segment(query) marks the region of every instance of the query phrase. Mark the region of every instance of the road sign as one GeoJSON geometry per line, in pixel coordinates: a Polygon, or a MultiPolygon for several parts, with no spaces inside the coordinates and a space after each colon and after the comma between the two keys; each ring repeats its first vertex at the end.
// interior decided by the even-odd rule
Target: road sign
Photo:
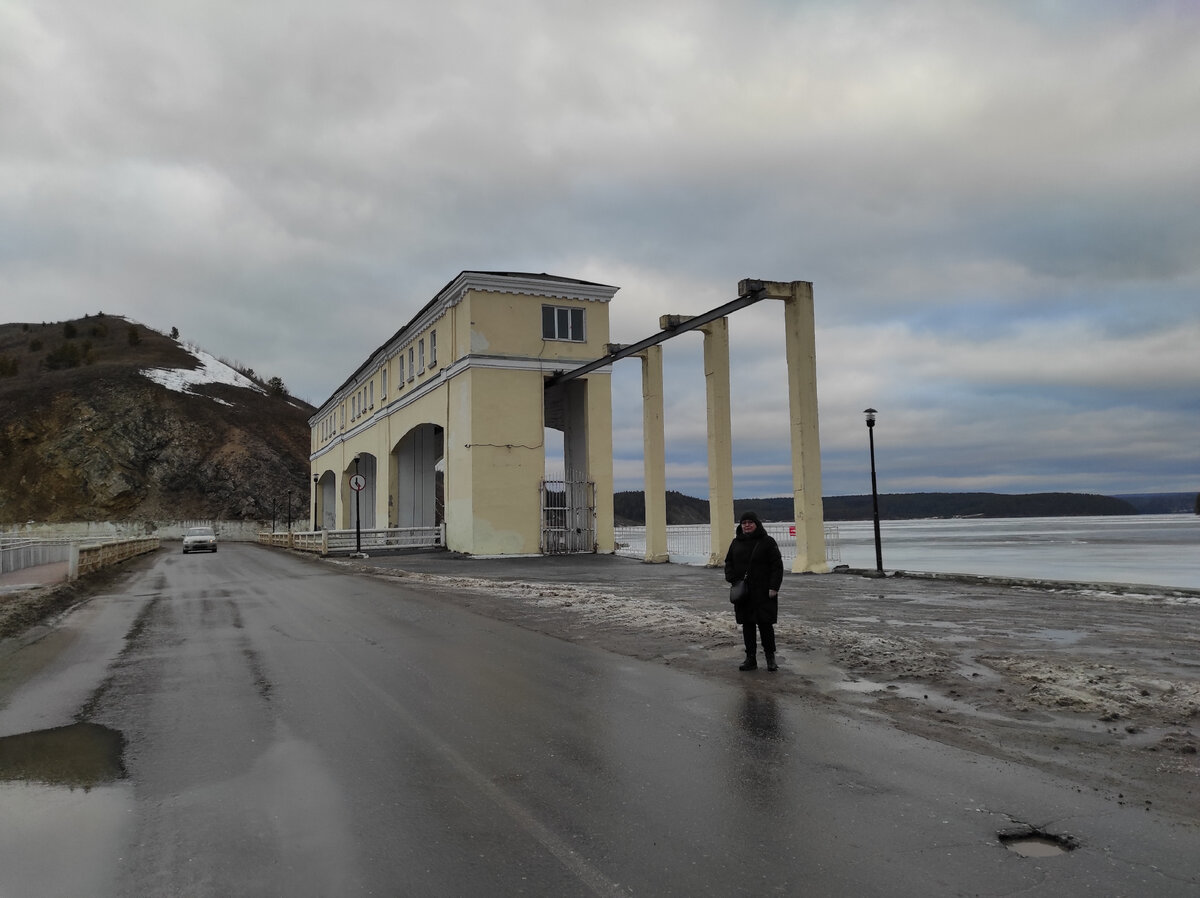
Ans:
{"type": "Polygon", "coordinates": [[[361,491],[366,487],[366,480],[364,476],[359,474],[351,476],[350,483],[350,487],[356,492],[361,491]]]}

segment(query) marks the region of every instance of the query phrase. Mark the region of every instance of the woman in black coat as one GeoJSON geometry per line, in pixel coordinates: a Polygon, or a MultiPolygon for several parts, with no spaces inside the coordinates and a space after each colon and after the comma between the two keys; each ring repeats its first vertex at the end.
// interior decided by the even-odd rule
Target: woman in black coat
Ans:
{"type": "Polygon", "coordinates": [[[783,573],[782,557],[776,541],[765,530],[757,515],[750,510],[742,515],[734,538],[725,556],[725,579],[732,584],[749,575],[747,579],[749,590],[748,598],[735,606],[735,619],[742,627],[747,659],[738,669],[745,671],[757,669],[756,627],[761,636],[768,671],[777,671],[774,628],[778,611],[778,591],[782,583],[783,573]]]}

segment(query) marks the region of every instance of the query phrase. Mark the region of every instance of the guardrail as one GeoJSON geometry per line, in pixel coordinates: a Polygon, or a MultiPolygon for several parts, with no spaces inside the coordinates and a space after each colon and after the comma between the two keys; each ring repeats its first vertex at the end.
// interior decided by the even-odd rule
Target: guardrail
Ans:
{"type": "Polygon", "coordinates": [[[161,547],[161,540],[157,537],[144,537],[97,544],[80,545],[76,547],[72,546],[70,572],[70,580],[77,577],[149,552],[156,551],[161,547]]]}
{"type": "Polygon", "coordinates": [[[41,565],[66,562],[70,560],[71,552],[71,540],[62,539],[2,538],[0,542],[0,574],[8,573],[41,565]]]}
{"type": "Polygon", "coordinates": [[[329,530],[298,532],[278,532],[260,531],[257,540],[259,544],[283,548],[290,548],[322,555],[355,553],[361,544],[362,552],[414,548],[433,548],[445,546],[445,524],[429,527],[391,528],[355,530],[329,530]]]}
{"type": "Polygon", "coordinates": [[[143,537],[83,543],[79,539],[57,538],[0,538],[0,574],[8,573],[53,564],[67,564],[67,579],[73,579],[112,564],[158,549],[161,543],[159,537],[143,537]]]}

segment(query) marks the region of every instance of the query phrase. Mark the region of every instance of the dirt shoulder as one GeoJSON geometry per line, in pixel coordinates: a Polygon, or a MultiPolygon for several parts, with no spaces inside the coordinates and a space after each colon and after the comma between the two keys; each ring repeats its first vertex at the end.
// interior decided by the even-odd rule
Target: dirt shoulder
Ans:
{"type": "Polygon", "coordinates": [[[1016,761],[1053,772],[1121,803],[1168,811],[1200,824],[1200,593],[1161,589],[907,577],[873,580],[852,574],[788,575],[781,594],[778,673],[737,671],[743,650],[719,572],[673,565],[639,565],[618,575],[582,562],[577,582],[565,582],[571,567],[523,578],[521,567],[434,563],[423,557],[327,562],[431,592],[471,610],[567,640],[811,700],[837,711],[886,719],[900,729],[990,757],[1016,761]]]}
{"type": "Polygon", "coordinates": [[[84,578],[77,581],[11,591],[0,593],[0,639],[18,636],[30,628],[59,614],[76,604],[94,595],[98,588],[98,582],[91,578],[84,578]]]}
{"type": "Polygon", "coordinates": [[[155,553],[150,553],[81,576],[73,581],[48,583],[27,588],[4,589],[0,594],[0,662],[4,659],[6,650],[11,650],[19,643],[37,639],[45,629],[53,626],[57,618],[75,606],[111,588],[116,581],[136,566],[147,564],[155,553]]]}

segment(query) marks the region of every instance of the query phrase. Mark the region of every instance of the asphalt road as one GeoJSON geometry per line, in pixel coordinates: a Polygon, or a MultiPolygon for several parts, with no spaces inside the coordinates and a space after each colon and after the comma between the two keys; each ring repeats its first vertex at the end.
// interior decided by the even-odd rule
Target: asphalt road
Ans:
{"type": "Polygon", "coordinates": [[[1196,826],[1098,796],[1043,771],[930,742],[868,718],[847,716],[774,687],[766,675],[744,679],[707,677],[563,639],[465,609],[414,582],[386,581],[258,546],[224,545],[217,555],[160,554],[134,563],[117,591],[90,600],[36,640],[6,647],[0,715],[0,895],[327,895],[921,895],[1167,896],[1200,894],[1196,826]],[[1019,857],[998,839],[1025,826],[1062,839],[1075,850],[1047,858],[1019,857]]]}

